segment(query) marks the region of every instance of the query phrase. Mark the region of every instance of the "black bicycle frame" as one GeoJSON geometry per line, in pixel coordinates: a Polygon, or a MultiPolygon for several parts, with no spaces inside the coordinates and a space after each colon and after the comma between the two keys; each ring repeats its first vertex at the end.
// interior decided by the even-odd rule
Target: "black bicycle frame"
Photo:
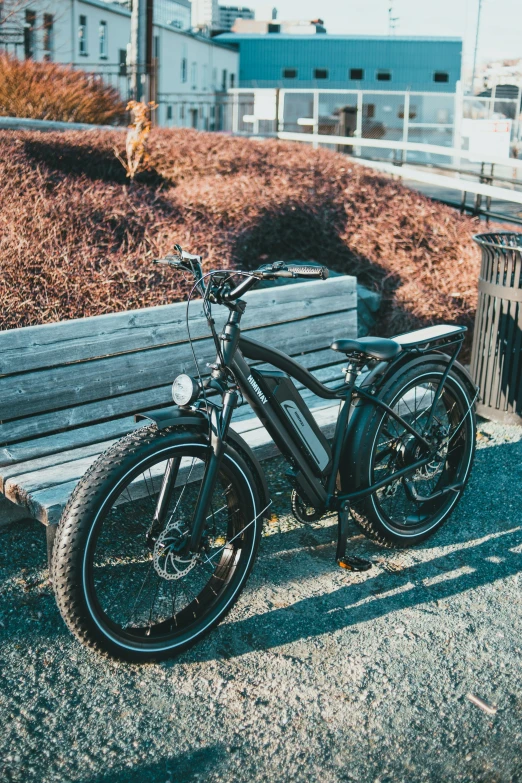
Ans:
{"type": "MultiPolygon", "coordinates": [[[[359,365],[349,361],[345,384],[332,390],[315,378],[310,372],[284,353],[241,334],[239,325],[246,303],[238,299],[231,308],[230,315],[221,336],[221,353],[214,364],[209,385],[223,393],[223,408],[207,401],[207,411],[211,425],[211,457],[207,464],[196,508],[190,540],[186,550],[197,551],[204,526],[210,498],[214,489],[227,432],[237,400],[237,392],[227,390],[227,369],[231,370],[241,392],[291,466],[288,477],[300,495],[313,507],[324,512],[345,510],[348,504],[413,473],[433,459],[437,449],[399,414],[373,394],[355,385],[359,365]],[[335,493],[336,479],[345,442],[349,415],[354,396],[364,399],[384,411],[402,425],[418,442],[426,455],[389,476],[365,488],[345,493],[335,493]],[[247,364],[245,358],[269,364],[298,381],[322,399],[339,399],[340,409],[332,444],[331,460],[323,475],[317,475],[303,451],[303,444],[297,429],[293,432],[279,406],[266,386],[261,390],[259,373],[247,364]]],[[[429,416],[430,421],[448,375],[462,345],[463,333],[445,345],[457,345],[434,395],[429,416]]],[[[443,492],[455,490],[457,486],[445,487],[443,492]]],[[[414,348],[417,353],[423,353],[422,348],[414,348]]]]}

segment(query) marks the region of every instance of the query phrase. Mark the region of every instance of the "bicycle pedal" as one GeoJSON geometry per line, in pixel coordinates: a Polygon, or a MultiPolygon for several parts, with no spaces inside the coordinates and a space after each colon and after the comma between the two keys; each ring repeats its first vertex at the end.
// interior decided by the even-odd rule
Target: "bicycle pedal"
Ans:
{"type": "Polygon", "coordinates": [[[347,557],[340,558],[337,562],[340,567],[350,571],[358,572],[362,571],[366,571],[372,568],[372,562],[358,557],[351,556],[347,557]]]}

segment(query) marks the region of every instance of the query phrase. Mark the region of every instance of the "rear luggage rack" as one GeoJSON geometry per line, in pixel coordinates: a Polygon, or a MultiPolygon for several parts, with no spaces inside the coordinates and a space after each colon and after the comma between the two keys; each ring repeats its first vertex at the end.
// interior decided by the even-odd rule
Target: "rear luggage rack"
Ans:
{"type": "Polygon", "coordinates": [[[467,330],[466,326],[444,325],[434,325],[393,337],[393,340],[401,345],[402,351],[414,351],[419,353],[423,353],[430,350],[435,346],[439,348],[461,343],[467,330]]]}

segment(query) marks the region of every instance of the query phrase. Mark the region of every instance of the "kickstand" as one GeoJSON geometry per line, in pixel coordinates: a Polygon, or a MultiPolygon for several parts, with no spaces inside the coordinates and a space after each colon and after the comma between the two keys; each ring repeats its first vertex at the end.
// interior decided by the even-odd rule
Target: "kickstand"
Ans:
{"type": "Polygon", "coordinates": [[[339,564],[340,560],[344,558],[347,544],[349,519],[349,506],[347,503],[338,513],[338,535],[336,555],[336,560],[339,564]]]}
{"type": "Polygon", "coordinates": [[[345,569],[353,571],[364,571],[369,570],[372,566],[372,562],[353,556],[346,557],[346,550],[348,534],[349,517],[349,505],[347,504],[338,512],[338,536],[336,556],[336,561],[339,566],[345,569]]]}

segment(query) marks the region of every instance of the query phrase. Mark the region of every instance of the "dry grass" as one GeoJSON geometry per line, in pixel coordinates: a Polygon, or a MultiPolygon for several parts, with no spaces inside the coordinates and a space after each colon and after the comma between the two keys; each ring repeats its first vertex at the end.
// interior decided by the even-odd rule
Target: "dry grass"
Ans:
{"type": "Polygon", "coordinates": [[[84,72],[48,62],[36,62],[32,60],[19,60],[0,53],[0,115],[45,120],[80,122],[100,124],[114,124],[122,121],[125,115],[125,107],[116,91],[84,72]]]}
{"type": "Polygon", "coordinates": [[[280,142],[257,142],[186,130],[154,131],[149,138],[150,169],[130,185],[113,151],[115,146],[123,153],[124,139],[117,133],[0,134],[0,197],[1,329],[170,302],[184,296],[184,282],[171,271],[152,266],[151,259],[172,249],[174,243],[204,254],[207,267],[254,267],[262,261],[280,259],[316,260],[340,271],[357,274],[362,282],[382,291],[386,300],[379,331],[387,334],[438,321],[472,324],[480,255],[470,238],[479,227],[477,222],[356,164],[341,154],[280,142]]]}

